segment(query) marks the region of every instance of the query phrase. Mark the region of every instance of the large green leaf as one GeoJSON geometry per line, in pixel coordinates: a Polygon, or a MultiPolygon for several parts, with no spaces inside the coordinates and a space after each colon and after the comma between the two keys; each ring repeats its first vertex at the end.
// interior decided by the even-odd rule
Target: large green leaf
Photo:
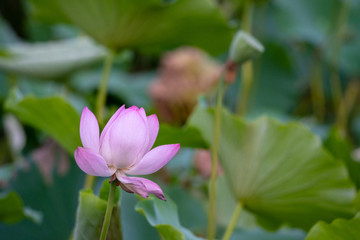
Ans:
{"type": "Polygon", "coordinates": [[[335,240],[358,240],[360,235],[360,214],[359,214],[351,220],[337,219],[330,224],[324,222],[320,222],[315,225],[310,231],[306,239],[307,240],[330,240],[328,239],[335,240]]]}
{"type": "Polygon", "coordinates": [[[59,6],[56,1],[42,0],[30,0],[31,5],[30,12],[33,17],[40,21],[42,21],[48,23],[65,23],[69,22],[69,20],[65,14],[61,11],[59,11],[59,6]]]}
{"type": "Polygon", "coordinates": [[[5,49],[9,56],[0,56],[0,69],[14,73],[16,73],[32,77],[50,79],[61,77],[77,69],[94,63],[104,58],[105,54],[104,48],[95,44],[92,40],[82,37],[81,38],[66,40],[43,43],[17,43],[6,47],[5,49]]]}
{"type": "MultiPolygon", "coordinates": [[[[282,125],[268,118],[264,117],[253,122],[248,123],[224,110],[222,114],[221,134],[219,150],[220,159],[228,185],[237,201],[241,201],[246,209],[256,214],[261,222],[269,224],[273,227],[282,223],[286,223],[292,226],[307,229],[320,220],[329,221],[339,217],[352,217],[354,213],[352,202],[355,197],[355,189],[349,178],[343,163],[334,159],[329,153],[322,148],[321,141],[306,128],[299,123],[291,123],[282,125]]],[[[198,128],[207,141],[212,142],[213,136],[214,114],[213,110],[208,110],[198,107],[190,120],[190,124],[198,128]]]]}
{"type": "Polygon", "coordinates": [[[100,43],[111,48],[141,48],[148,47],[153,48],[174,47],[180,45],[193,45],[201,47],[214,53],[219,53],[226,51],[231,40],[231,32],[224,17],[216,6],[213,1],[206,0],[201,1],[185,0],[170,1],[154,0],[144,0],[140,1],[124,0],[109,0],[105,1],[91,0],[52,0],[57,2],[61,9],[69,19],[100,43]]]}
{"type": "MultiPolygon", "coordinates": [[[[226,228],[233,214],[234,210],[236,206],[236,200],[233,196],[224,176],[218,176],[216,183],[216,187],[217,219],[217,223],[222,227],[226,228]]],[[[245,229],[251,229],[259,227],[256,221],[256,217],[245,209],[243,209],[236,225],[238,227],[245,229]]]]}
{"type": "MultiPolygon", "coordinates": [[[[243,209],[238,220],[237,224],[231,239],[236,240],[236,239],[247,240],[303,240],[305,237],[305,232],[299,229],[282,228],[277,231],[267,231],[259,226],[256,221],[256,217],[247,210],[247,209],[243,209]]],[[[222,227],[226,228],[233,214],[234,210],[236,206],[236,200],[232,196],[231,192],[224,176],[217,177],[216,193],[217,215],[217,221],[222,227]]]]}
{"type": "Polygon", "coordinates": [[[15,192],[10,192],[5,195],[1,193],[0,200],[0,221],[10,224],[12,224],[21,221],[25,216],[23,203],[19,195],[15,192]]]}
{"type": "Polygon", "coordinates": [[[62,97],[36,98],[32,96],[29,96],[22,98],[15,88],[11,93],[5,104],[6,110],[13,112],[21,121],[31,126],[43,131],[52,137],[65,148],[68,152],[72,154],[77,146],[81,145],[79,134],[79,128],[80,116],[72,106],[62,97]]]}
{"type": "Polygon", "coordinates": [[[136,206],[136,210],[144,215],[150,224],[155,227],[158,231],[163,240],[198,240],[203,239],[193,235],[190,231],[182,226],[179,221],[176,204],[167,196],[167,201],[165,202],[154,197],[150,197],[144,200],[140,200],[136,206]]]}

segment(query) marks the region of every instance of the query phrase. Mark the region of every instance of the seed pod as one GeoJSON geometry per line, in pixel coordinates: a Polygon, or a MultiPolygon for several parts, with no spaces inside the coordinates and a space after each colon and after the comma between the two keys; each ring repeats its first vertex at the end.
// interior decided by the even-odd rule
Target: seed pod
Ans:
{"type": "Polygon", "coordinates": [[[229,59],[240,65],[249,60],[253,59],[257,57],[262,53],[264,52],[264,48],[262,44],[255,38],[249,34],[243,31],[238,31],[233,39],[233,40],[230,47],[229,59]]]}

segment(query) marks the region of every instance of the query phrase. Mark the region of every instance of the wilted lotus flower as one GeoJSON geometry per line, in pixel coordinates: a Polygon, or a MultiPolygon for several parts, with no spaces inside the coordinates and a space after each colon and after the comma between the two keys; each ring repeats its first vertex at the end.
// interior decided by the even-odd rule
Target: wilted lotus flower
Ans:
{"type": "Polygon", "coordinates": [[[164,56],[159,73],[156,79],[150,86],[149,93],[154,102],[160,118],[163,121],[168,123],[180,125],[184,124],[196,105],[199,95],[211,92],[215,87],[220,77],[222,67],[211,59],[202,51],[198,49],[189,47],[184,47],[174,51],[170,52],[164,56]]]}
{"type": "Polygon", "coordinates": [[[138,177],[130,177],[126,175],[145,175],[153,173],[157,171],[170,161],[180,148],[180,144],[172,144],[159,146],[151,150],[157,136],[159,128],[159,123],[155,114],[147,117],[143,108],[138,109],[135,105],[127,109],[123,105],[110,119],[103,130],[99,139],[99,127],[95,116],[86,106],[83,110],[80,123],[80,136],[84,147],[79,147],[75,152],[75,159],[80,169],[90,175],[105,177],[111,176],[111,181],[116,181],[126,192],[135,193],[145,198],[151,193],[160,199],[165,200],[164,194],[159,186],[153,182],[147,179],[138,177]]]}

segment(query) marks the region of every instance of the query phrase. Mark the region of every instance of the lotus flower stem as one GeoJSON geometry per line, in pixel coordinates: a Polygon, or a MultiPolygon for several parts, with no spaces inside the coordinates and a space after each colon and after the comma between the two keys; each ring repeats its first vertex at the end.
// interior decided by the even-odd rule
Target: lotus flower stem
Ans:
{"type": "Polygon", "coordinates": [[[116,181],[113,181],[110,186],[110,189],[109,194],[105,216],[101,232],[100,239],[101,240],[106,240],[106,238],[108,230],[110,223],[112,212],[114,205],[115,195],[116,185],[116,181]]]}
{"type": "Polygon", "coordinates": [[[223,76],[219,82],[218,89],[218,93],[215,114],[214,133],[213,142],[211,150],[211,175],[210,179],[209,202],[209,210],[208,233],[208,239],[210,240],[214,239],[216,229],[215,224],[215,208],[216,186],[217,169],[218,149],[220,137],[221,125],[221,121],[222,101],[225,89],[224,85],[224,81],[223,76]]]}
{"type": "Polygon", "coordinates": [[[243,208],[243,206],[242,202],[238,201],[237,205],[236,206],[230,222],[228,226],[224,235],[223,240],[229,240],[231,236],[236,224],[240,214],[243,208]]]}

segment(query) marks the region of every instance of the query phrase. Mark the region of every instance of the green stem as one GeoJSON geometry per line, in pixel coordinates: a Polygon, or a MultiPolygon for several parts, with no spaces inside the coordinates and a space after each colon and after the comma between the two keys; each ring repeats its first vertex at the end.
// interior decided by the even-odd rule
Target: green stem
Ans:
{"type": "Polygon", "coordinates": [[[233,215],[229,224],[224,235],[223,240],[227,240],[230,239],[231,236],[236,224],[243,207],[243,205],[239,200],[235,208],[233,215]]]}
{"type": "MultiPolygon", "coordinates": [[[[349,3],[346,1],[342,1],[342,2],[336,26],[336,30],[334,40],[332,47],[333,51],[331,55],[331,66],[330,73],[331,71],[330,81],[333,99],[333,103],[336,116],[336,120],[338,125],[341,121],[342,115],[343,110],[341,105],[342,99],[342,91],[340,82],[339,71],[339,58],[343,41],[343,28],[347,21],[349,14],[349,3]]],[[[341,128],[343,126],[339,126],[341,128]]]]}
{"type": "Polygon", "coordinates": [[[101,240],[106,240],[106,238],[108,230],[110,223],[112,212],[113,208],[115,204],[114,202],[115,198],[116,182],[117,181],[114,181],[111,183],[110,190],[107,205],[105,216],[101,232],[100,239],[101,240]]]}
{"type": "Polygon", "coordinates": [[[348,119],[351,112],[358,97],[359,89],[359,84],[356,80],[351,82],[350,82],[344,94],[344,96],[342,100],[339,105],[338,116],[338,118],[337,123],[340,130],[344,137],[347,133],[346,131],[347,129],[348,119]]]}
{"type": "MultiPolygon", "coordinates": [[[[118,228],[120,236],[116,236],[118,237],[118,240],[123,240],[123,233],[122,228],[121,213],[121,206],[119,207],[119,211],[118,215],[119,213],[118,217],[119,215],[118,222],[118,226],[119,226],[118,228]]],[[[116,211],[116,207],[114,210],[116,211]]],[[[120,201],[121,203],[121,200],[120,201]]]]}
{"type": "Polygon", "coordinates": [[[241,70],[241,77],[242,81],[240,93],[237,104],[237,113],[242,116],[246,116],[247,107],[253,80],[253,66],[252,62],[247,62],[242,65],[241,70]]]}
{"type": "Polygon", "coordinates": [[[224,84],[224,80],[222,77],[219,82],[218,89],[217,101],[216,105],[215,114],[214,131],[212,148],[211,149],[212,153],[211,162],[211,175],[210,179],[209,200],[209,210],[208,233],[208,239],[210,240],[214,239],[216,230],[215,221],[215,209],[216,187],[217,167],[218,145],[219,145],[221,120],[222,102],[223,97],[225,89],[224,84]]]}
{"type": "Polygon", "coordinates": [[[107,92],[108,82],[113,62],[114,58],[114,51],[110,50],[109,50],[105,60],[105,62],[102,77],[100,83],[96,101],[96,115],[100,126],[102,126],[104,122],[104,107],[106,102],[107,92]]]}
{"type": "MultiPolygon", "coordinates": [[[[106,101],[108,82],[114,58],[115,52],[109,49],[104,63],[104,67],[101,80],[99,86],[99,90],[97,94],[96,103],[96,114],[98,122],[100,126],[103,126],[104,122],[104,109],[106,101]]],[[[86,175],[84,186],[84,189],[92,189],[95,179],[95,177],[90,175],[86,175]]]]}
{"type": "MultiPolygon", "coordinates": [[[[242,116],[246,114],[247,106],[253,80],[253,65],[251,61],[246,63],[241,66],[241,76],[242,82],[237,101],[237,108],[236,112],[242,116]]],[[[244,10],[242,20],[242,26],[241,24],[242,30],[243,30],[251,34],[252,30],[253,6],[252,0],[245,0],[244,5],[244,10]]]]}
{"type": "Polygon", "coordinates": [[[322,69],[321,58],[317,55],[319,54],[315,54],[314,61],[314,66],[312,70],[312,76],[310,82],[310,87],[312,99],[313,109],[315,115],[317,119],[320,123],[323,122],[325,114],[325,100],[323,88],[323,82],[322,69]]]}
{"type": "Polygon", "coordinates": [[[242,30],[243,30],[249,33],[253,32],[252,31],[252,25],[253,9],[253,5],[252,1],[254,0],[244,0],[243,3],[243,10],[244,8],[242,19],[241,18],[242,22],[241,24],[242,30]]]}
{"type": "Polygon", "coordinates": [[[339,76],[338,73],[338,69],[335,67],[331,67],[330,74],[330,84],[332,95],[332,99],[334,110],[337,119],[339,116],[338,117],[339,112],[339,107],[342,97],[342,89],[339,76]]]}

